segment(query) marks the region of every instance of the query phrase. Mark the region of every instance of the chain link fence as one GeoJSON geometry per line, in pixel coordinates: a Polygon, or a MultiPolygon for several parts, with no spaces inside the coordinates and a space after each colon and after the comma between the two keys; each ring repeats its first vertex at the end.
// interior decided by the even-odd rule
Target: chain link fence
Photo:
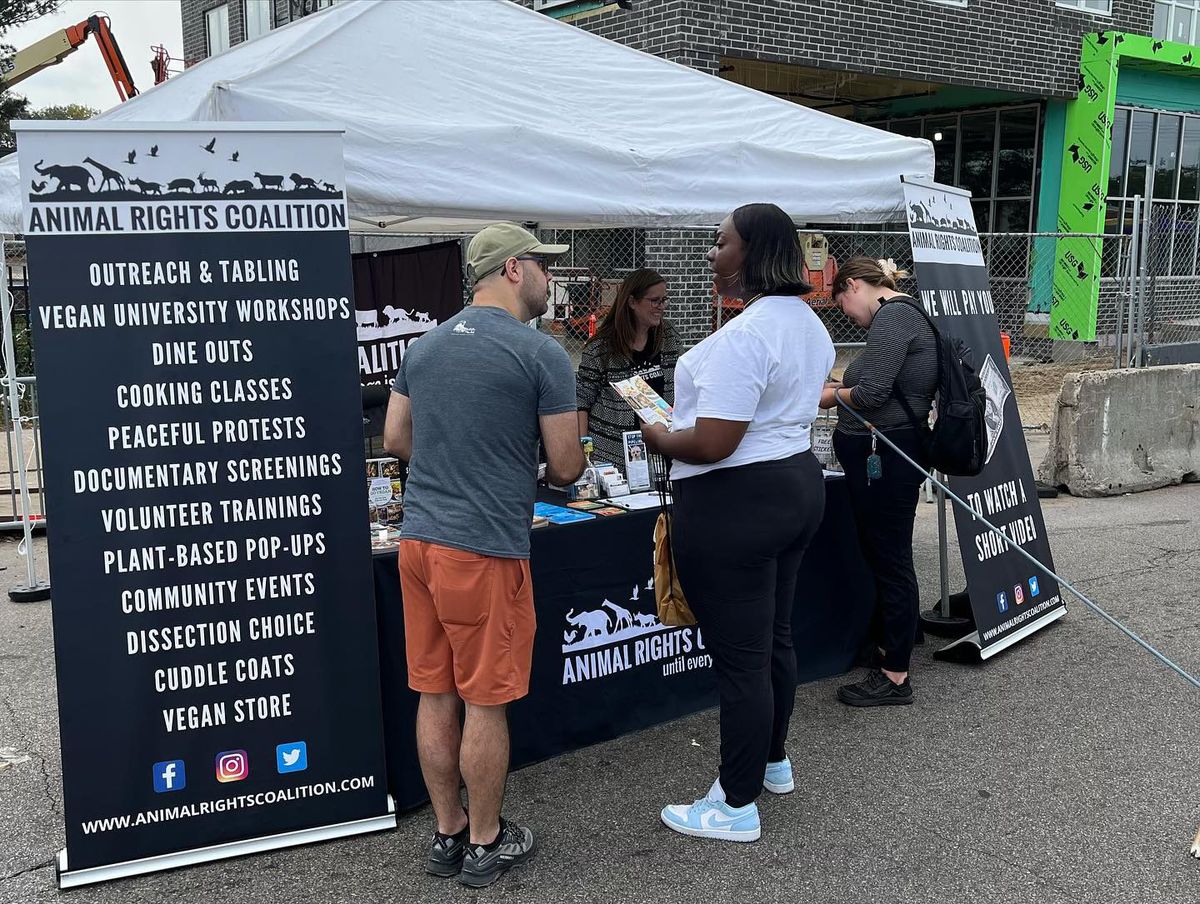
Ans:
{"type": "Polygon", "coordinates": [[[0,452],[0,529],[10,530],[22,527],[22,508],[19,471],[24,470],[29,491],[32,519],[44,519],[43,475],[40,433],[38,421],[37,383],[34,375],[28,286],[29,282],[24,241],[8,240],[3,242],[5,284],[0,288],[7,292],[10,305],[14,360],[9,360],[6,350],[4,356],[4,379],[0,386],[0,422],[4,435],[3,446],[0,452]],[[15,380],[18,397],[18,414],[14,421],[9,398],[9,379],[15,380]]]}
{"type": "MultiPolygon", "coordinates": [[[[1114,367],[1128,304],[1130,238],[1126,236],[1071,236],[1104,241],[1104,253],[1114,275],[1102,278],[1096,342],[1063,342],[1049,339],[1048,326],[1057,242],[1065,235],[996,233],[981,235],[1000,327],[1009,337],[1014,387],[1026,426],[1047,429],[1064,374],[1072,371],[1114,367]]],[[[554,272],[551,306],[539,328],[558,337],[575,361],[595,322],[608,310],[623,277],[641,265],[656,270],[668,280],[668,317],[689,346],[699,341],[742,310],[741,300],[716,297],[706,257],[714,232],[708,228],[660,230],[543,230],[544,240],[571,244],[572,250],[554,272]]],[[[829,292],[838,263],[858,254],[891,259],[903,270],[913,271],[909,233],[901,230],[801,230],[800,235],[815,292],[807,298],[825,324],[838,349],[837,373],[843,369],[865,342],[865,331],[842,314],[829,292]]],[[[916,279],[911,276],[901,281],[901,289],[916,293],[916,279]]]]}
{"type": "MultiPolygon", "coordinates": [[[[1194,276],[1198,253],[1195,207],[1184,213],[1165,207],[1126,234],[1070,237],[1103,240],[1103,261],[1096,341],[1086,342],[1053,341],[1048,335],[1049,309],[1059,241],[1068,235],[1054,233],[981,235],[1000,327],[1008,335],[1013,386],[1026,428],[1047,429],[1065,373],[1133,364],[1172,363],[1200,341],[1200,284],[1194,276]]],[[[550,306],[537,328],[556,338],[576,362],[595,325],[612,304],[622,280],[639,266],[657,270],[668,283],[668,316],[687,347],[697,343],[742,310],[741,300],[717,297],[706,258],[715,230],[700,227],[653,230],[626,228],[538,231],[543,241],[570,244],[570,251],[554,266],[550,306]]],[[[11,294],[15,361],[6,361],[2,422],[6,439],[0,466],[0,528],[20,527],[21,513],[18,470],[25,468],[35,518],[44,516],[41,452],[24,242],[4,242],[8,290],[11,294]],[[20,415],[14,424],[7,400],[7,375],[16,374],[20,415]],[[24,458],[17,451],[17,430],[22,430],[24,458]]],[[[860,351],[866,333],[842,314],[829,293],[837,263],[858,254],[891,259],[903,270],[914,270],[907,230],[800,230],[814,292],[809,298],[838,347],[837,373],[860,351]]],[[[454,240],[469,241],[470,235],[393,236],[360,234],[352,236],[352,251],[374,251],[454,240]]],[[[901,281],[901,289],[916,293],[916,280],[911,276],[901,281]]],[[[471,300],[464,273],[464,302],[471,300]]]]}
{"type": "Polygon", "coordinates": [[[1200,206],[1192,202],[1153,203],[1144,211],[1139,237],[1142,248],[1138,277],[1134,282],[1134,302],[1130,314],[1133,320],[1135,343],[1133,350],[1134,363],[1145,365],[1168,364],[1200,361],[1200,269],[1200,206]]]}

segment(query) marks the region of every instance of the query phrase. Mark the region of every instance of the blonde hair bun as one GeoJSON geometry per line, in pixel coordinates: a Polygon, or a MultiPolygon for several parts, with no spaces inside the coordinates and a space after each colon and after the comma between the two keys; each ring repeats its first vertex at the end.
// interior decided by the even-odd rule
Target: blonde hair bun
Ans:
{"type": "Polygon", "coordinates": [[[909,271],[899,269],[891,257],[886,259],[878,259],[877,262],[884,276],[892,280],[903,279],[909,275],[909,271]]]}

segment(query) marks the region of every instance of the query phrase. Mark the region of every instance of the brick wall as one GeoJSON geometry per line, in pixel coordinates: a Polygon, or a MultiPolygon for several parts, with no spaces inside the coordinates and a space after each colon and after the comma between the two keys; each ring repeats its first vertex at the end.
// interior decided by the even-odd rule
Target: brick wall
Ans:
{"type": "MultiPolygon", "coordinates": [[[[1113,0],[1111,17],[1059,6],[1052,0],[968,0],[963,5],[935,0],[636,0],[633,12],[612,6],[571,18],[573,24],[621,43],[715,74],[722,55],[984,88],[1004,89],[1047,96],[1072,97],[1076,93],[1081,39],[1084,33],[1105,30],[1150,34],[1154,0],[1113,0]]],[[[518,0],[529,7],[533,0],[518,0]]]]}
{"type": "Polygon", "coordinates": [[[669,298],[668,317],[679,332],[685,345],[690,347],[711,333],[714,308],[712,302],[712,278],[705,257],[712,244],[714,231],[692,230],[648,230],[645,234],[645,266],[657,271],[666,279],[669,298]]]}
{"type": "MultiPolygon", "coordinates": [[[[190,65],[207,57],[207,40],[205,12],[226,3],[229,8],[230,46],[240,44],[246,39],[244,18],[245,10],[243,0],[180,0],[182,28],[185,59],[190,65]]],[[[293,16],[300,17],[316,10],[315,0],[273,0],[273,28],[289,23],[293,16]]]]}

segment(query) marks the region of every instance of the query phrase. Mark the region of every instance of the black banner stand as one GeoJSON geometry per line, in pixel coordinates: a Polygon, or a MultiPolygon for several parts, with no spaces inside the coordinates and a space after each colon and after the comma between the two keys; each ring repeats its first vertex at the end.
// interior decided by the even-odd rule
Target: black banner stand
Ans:
{"type": "MultiPolygon", "coordinates": [[[[922,179],[903,178],[905,208],[921,305],[942,336],[960,340],[970,351],[970,360],[987,394],[985,467],[976,477],[950,477],[948,490],[963,507],[955,510],[958,543],[968,587],[973,625],[962,625],[967,633],[935,654],[941,658],[985,660],[1061,617],[1066,610],[1053,569],[1052,557],[1007,361],[1001,341],[989,276],[968,192],[922,179]]],[[[955,623],[947,587],[943,586],[941,612],[923,617],[923,624],[949,630],[955,623]]],[[[940,539],[945,579],[945,534],[940,539]]]]}
{"type": "Polygon", "coordinates": [[[395,812],[387,790],[367,506],[362,479],[363,441],[341,134],[334,126],[297,123],[52,123],[17,124],[28,262],[46,482],[47,554],[55,575],[53,614],[66,845],[56,862],[62,888],[395,827],[395,812]]]}

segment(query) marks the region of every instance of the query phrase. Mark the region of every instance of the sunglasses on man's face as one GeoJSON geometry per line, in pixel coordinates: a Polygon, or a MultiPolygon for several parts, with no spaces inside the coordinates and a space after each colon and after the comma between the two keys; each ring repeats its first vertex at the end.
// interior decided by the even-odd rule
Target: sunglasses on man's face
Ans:
{"type": "Polygon", "coordinates": [[[549,263],[547,258],[536,255],[527,255],[525,256],[517,256],[515,259],[519,261],[525,260],[535,262],[539,267],[543,273],[548,275],[549,269],[549,263]]]}

